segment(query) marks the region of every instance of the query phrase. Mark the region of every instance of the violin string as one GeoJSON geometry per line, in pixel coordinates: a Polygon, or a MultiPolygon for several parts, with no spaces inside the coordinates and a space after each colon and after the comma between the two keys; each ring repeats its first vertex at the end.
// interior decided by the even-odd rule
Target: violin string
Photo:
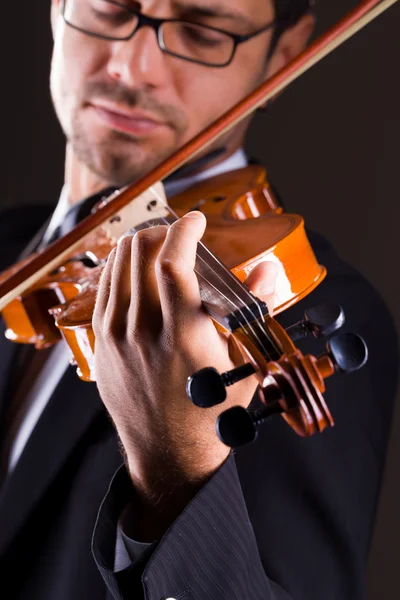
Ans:
{"type": "MultiPolygon", "coordinates": [[[[252,316],[255,323],[263,335],[267,333],[260,323],[257,316],[253,311],[252,306],[256,305],[259,312],[261,320],[265,323],[264,315],[260,305],[260,301],[248,290],[246,286],[242,284],[230,270],[226,268],[208,248],[200,241],[199,244],[217,265],[224,271],[224,275],[231,279],[235,284],[240,286],[241,292],[242,290],[250,301],[250,305],[246,304],[235,291],[221,276],[218,272],[197,253],[197,258],[211,270],[211,271],[230,292],[234,294],[238,301],[245,305],[252,316]]],[[[235,304],[235,302],[226,296],[222,291],[214,285],[203,275],[201,275],[204,280],[220,295],[232,305],[241,315],[249,328],[266,354],[267,352],[262,341],[256,333],[251,323],[242,309],[240,305],[235,304]]],[[[179,216],[176,213],[163,199],[154,188],[149,188],[152,192],[176,220],[179,220],[179,216]]],[[[163,219],[166,224],[171,225],[166,219],[163,219]]],[[[269,336],[267,335],[270,342],[275,346],[269,336]]]]}
{"type": "MultiPolygon", "coordinates": [[[[262,340],[257,333],[253,325],[254,322],[259,328],[262,333],[265,333],[258,321],[251,308],[247,307],[254,318],[253,322],[248,319],[245,312],[243,311],[242,307],[235,303],[234,301],[224,294],[222,290],[215,285],[206,277],[195,268],[196,275],[200,277],[215,291],[234,308],[234,310],[239,312],[254,337],[266,355],[268,356],[268,352],[262,340]]],[[[197,258],[210,269],[213,273],[236,297],[239,301],[241,299],[234,291],[212,267],[201,257],[197,253],[197,258]]],[[[161,219],[166,225],[170,226],[170,223],[162,216],[161,219]]],[[[251,297],[253,301],[257,299],[255,298],[251,297]]]]}
{"type": "MultiPolygon", "coordinates": [[[[264,315],[258,300],[247,288],[246,286],[242,284],[232,272],[223,265],[215,255],[200,241],[199,244],[218,266],[223,270],[226,275],[236,283],[240,285],[241,289],[251,302],[251,303],[256,305],[259,311],[261,320],[264,320],[264,315]]],[[[152,186],[150,189],[158,199],[176,220],[179,220],[179,217],[173,209],[167,204],[152,186]]],[[[220,276],[218,276],[233,293],[235,291],[224,282],[220,276]]],[[[217,272],[210,266],[212,272],[217,276],[217,272]]],[[[258,318],[251,310],[254,319],[258,318]]],[[[202,258],[198,255],[197,255],[200,260],[202,258]]],[[[237,298],[241,299],[236,293],[237,298]]],[[[205,262],[203,258],[203,262],[205,262]]]]}
{"type": "MultiPolygon", "coordinates": [[[[244,320],[263,350],[267,355],[267,351],[262,341],[257,334],[253,324],[259,329],[262,334],[266,334],[260,323],[258,318],[253,311],[252,306],[255,304],[259,309],[262,321],[265,323],[264,316],[258,303],[258,299],[249,292],[248,295],[251,300],[251,304],[246,306],[246,308],[253,317],[253,321],[249,321],[243,308],[237,304],[223,293],[221,289],[218,288],[203,276],[201,277],[210,285],[226,300],[238,311],[244,320]]],[[[211,268],[212,272],[229,291],[236,297],[239,302],[243,302],[240,297],[217,272],[211,268]]],[[[209,267],[209,265],[202,257],[198,256],[199,260],[200,260],[209,267]]],[[[206,247],[205,245],[200,242],[201,246],[207,250],[213,258],[213,255],[206,247]]]]}
{"type": "MultiPolygon", "coordinates": [[[[224,272],[228,277],[237,284],[239,281],[241,289],[251,302],[251,305],[256,305],[257,308],[260,314],[260,318],[264,321],[264,314],[260,305],[260,300],[248,290],[246,286],[242,284],[230,270],[226,268],[212,252],[201,242],[199,242],[200,246],[205,250],[224,272]]],[[[251,312],[255,320],[258,318],[250,308],[251,312]]],[[[235,291],[231,288],[224,282],[233,293],[235,291]]],[[[221,276],[218,277],[223,281],[221,276]]],[[[214,269],[214,273],[217,274],[217,273],[214,269]]],[[[240,297],[237,295],[238,299],[240,297]]]]}
{"type": "MultiPolygon", "coordinates": [[[[252,306],[255,304],[259,312],[261,320],[265,323],[264,316],[258,299],[232,274],[230,270],[226,268],[202,242],[198,242],[201,246],[212,259],[215,262],[223,269],[225,274],[237,284],[239,283],[241,289],[251,301],[250,305],[245,304],[247,309],[253,317],[255,323],[258,329],[265,335],[268,334],[261,325],[257,316],[253,311],[252,306]]],[[[246,324],[267,356],[268,353],[262,341],[257,333],[240,305],[235,304],[235,302],[229,298],[218,288],[209,281],[205,276],[200,274],[204,280],[221,296],[239,312],[246,324]]],[[[235,291],[218,273],[213,267],[208,264],[197,252],[197,258],[202,261],[232,294],[236,297],[239,302],[244,303],[240,297],[235,291]]],[[[164,200],[152,186],[150,190],[175,219],[179,220],[178,216],[175,212],[164,200]]],[[[170,223],[162,216],[162,221],[170,227],[170,223]]],[[[270,342],[275,346],[269,336],[267,336],[270,342]]]]}

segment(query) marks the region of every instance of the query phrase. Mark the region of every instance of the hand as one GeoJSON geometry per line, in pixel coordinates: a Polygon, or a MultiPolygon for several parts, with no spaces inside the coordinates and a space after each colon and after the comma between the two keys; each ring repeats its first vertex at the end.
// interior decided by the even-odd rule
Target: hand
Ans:
{"type": "MultiPolygon", "coordinates": [[[[216,417],[232,405],[248,406],[256,389],[255,376],[229,389],[227,402],[213,409],[201,409],[192,405],[186,395],[186,379],[201,368],[213,366],[222,373],[235,367],[229,353],[227,337],[219,333],[202,306],[197,278],[194,272],[197,244],[205,231],[206,221],[201,213],[191,212],[168,228],[161,226],[139,231],[134,237],[125,238],[111,254],[101,279],[93,320],[93,327],[96,338],[95,359],[96,378],[101,397],[115,424],[126,454],[127,465],[134,484],[147,503],[156,505],[163,498],[174,497],[175,506],[177,493],[181,494],[182,502],[222,464],[229,454],[229,449],[220,442],[215,432],[216,417]]],[[[251,273],[246,284],[272,308],[277,270],[273,263],[264,263],[251,273]]]]}

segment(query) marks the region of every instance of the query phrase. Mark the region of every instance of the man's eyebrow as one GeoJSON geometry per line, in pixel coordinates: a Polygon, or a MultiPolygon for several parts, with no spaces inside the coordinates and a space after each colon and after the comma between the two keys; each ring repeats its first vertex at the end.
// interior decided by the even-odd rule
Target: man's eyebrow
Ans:
{"type": "Polygon", "coordinates": [[[251,32],[260,29],[260,24],[256,23],[244,14],[232,10],[218,5],[210,5],[198,4],[195,2],[184,2],[180,3],[179,0],[172,2],[177,11],[184,15],[196,17],[208,17],[224,19],[232,21],[232,23],[240,25],[251,32]]]}

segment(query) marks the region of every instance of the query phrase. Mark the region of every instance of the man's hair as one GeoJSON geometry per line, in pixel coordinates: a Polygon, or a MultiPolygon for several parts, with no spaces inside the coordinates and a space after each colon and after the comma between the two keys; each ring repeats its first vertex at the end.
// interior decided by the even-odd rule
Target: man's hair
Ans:
{"type": "Polygon", "coordinates": [[[311,7],[315,4],[315,0],[274,0],[276,15],[276,24],[268,55],[268,59],[271,57],[275,49],[279,39],[283,32],[288,28],[294,25],[303,15],[309,11],[311,7]]]}
{"type": "Polygon", "coordinates": [[[276,19],[283,29],[294,24],[295,24],[302,15],[309,11],[313,3],[312,0],[274,0],[276,12],[276,19]]]}

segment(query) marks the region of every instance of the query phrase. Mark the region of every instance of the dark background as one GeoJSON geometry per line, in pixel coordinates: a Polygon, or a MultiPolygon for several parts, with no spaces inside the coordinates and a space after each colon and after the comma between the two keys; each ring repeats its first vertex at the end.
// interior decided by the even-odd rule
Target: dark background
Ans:
{"type": "MultiPolygon", "coordinates": [[[[398,180],[399,175],[400,103],[400,3],[291,86],[266,114],[258,114],[249,136],[248,150],[268,167],[269,174],[285,200],[286,210],[304,215],[307,226],[326,235],[345,258],[356,266],[382,293],[400,329],[399,239],[400,214],[398,180]]],[[[3,195],[0,207],[37,202],[56,203],[63,180],[64,141],[52,109],[48,89],[51,40],[49,21],[49,2],[2,2],[2,30],[0,41],[2,66],[1,105],[2,125],[1,132],[2,156],[1,171],[3,195]]],[[[382,600],[397,595],[400,551],[400,408],[396,413],[388,462],[368,572],[368,600],[382,600]]],[[[317,8],[320,32],[357,3],[347,0],[323,0],[317,8]]]]}

